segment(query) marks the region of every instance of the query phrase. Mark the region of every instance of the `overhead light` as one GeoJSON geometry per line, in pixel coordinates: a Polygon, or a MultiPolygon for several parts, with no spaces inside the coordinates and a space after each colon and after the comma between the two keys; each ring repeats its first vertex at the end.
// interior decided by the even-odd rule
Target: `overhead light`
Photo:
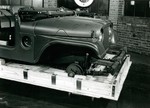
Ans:
{"type": "Polygon", "coordinates": [[[149,9],[150,7],[150,0],[149,2],[149,9]]]}
{"type": "Polygon", "coordinates": [[[132,5],[135,5],[135,1],[133,0],[129,3],[132,5]]]}

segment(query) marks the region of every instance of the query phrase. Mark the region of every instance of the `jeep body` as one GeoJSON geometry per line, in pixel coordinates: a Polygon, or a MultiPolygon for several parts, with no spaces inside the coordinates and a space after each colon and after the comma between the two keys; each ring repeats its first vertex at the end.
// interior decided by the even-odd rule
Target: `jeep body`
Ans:
{"type": "Polygon", "coordinates": [[[14,13],[10,10],[2,9],[0,11],[0,25],[1,23],[0,30],[0,57],[3,58],[13,60],[21,61],[29,63],[37,63],[40,59],[51,60],[55,57],[59,56],[59,55],[63,56],[72,55],[84,55],[88,52],[93,58],[99,59],[103,57],[108,49],[110,45],[115,43],[113,30],[111,21],[94,18],[85,17],[74,15],[74,11],[69,11],[47,10],[45,11],[41,10],[29,9],[31,10],[25,9],[20,9],[18,13],[14,13]],[[70,14],[58,14],[55,13],[68,13],[70,14]],[[55,14],[49,14],[54,12],[55,14]]]}

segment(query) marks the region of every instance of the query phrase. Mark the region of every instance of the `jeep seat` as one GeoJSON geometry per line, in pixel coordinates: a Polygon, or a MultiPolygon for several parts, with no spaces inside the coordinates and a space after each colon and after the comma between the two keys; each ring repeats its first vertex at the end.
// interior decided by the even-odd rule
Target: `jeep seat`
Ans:
{"type": "Polygon", "coordinates": [[[10,13],[6,10],[0,10],[0,45],[9,45],[7,44],[12,43],[12,39],[14,32],[14,28],[15,22],[14,24],[13,16],[10,14],[12,13],[10,13]],[[11,36],[11,40],[10,38],[11,36]]]}
{"type": "Polygon", "coordinates": [[[0,10],[0,28],[7,28],[14,27],[14,19],[13,21],[12,16],[8,11],[4,10],[0,10]]]}

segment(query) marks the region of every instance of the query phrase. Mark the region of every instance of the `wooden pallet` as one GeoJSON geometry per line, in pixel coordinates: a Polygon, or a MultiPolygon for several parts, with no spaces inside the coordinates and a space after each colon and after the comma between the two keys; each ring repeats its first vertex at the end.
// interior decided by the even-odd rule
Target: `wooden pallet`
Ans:
{"type": "Polygon", "coordinates": [[[1,59],[0,60],[0,78],[29,84],[47,88],[54,89],[71,93],[81,95],[88,96],[94,98],[104,98],[114,100],[118,100],[120,94],[125,80],[127,76],[128,72],[132,62],[130,61],[130,57],[128,54],[124,62],[124,63],[121,68],[117,77],[114,77],[114,76],[110,74],[107,76],[96,76],[86,75],[88,76],[80,75],[75,75],[75,77],[74,78],[70,77],[68,77],[68,74],[63,70],[53,68],[39,65],[39,66],[13,63],[7,62],[9,63],[5,63],[5,60],[1,59]]]}

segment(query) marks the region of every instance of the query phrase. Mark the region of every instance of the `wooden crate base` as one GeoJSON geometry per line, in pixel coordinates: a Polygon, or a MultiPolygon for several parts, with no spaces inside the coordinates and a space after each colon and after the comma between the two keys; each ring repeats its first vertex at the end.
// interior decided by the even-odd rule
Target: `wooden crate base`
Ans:
{"type": "Polygon", "coordinates": [[[94,98],[104,98],[114,100],[118,100],[120,94],[125,80],[127,76],[128,72],[132,62],[130,61],[130,57],[131,56],[127,55],[126,59],[120,70],[119,75],[118,73],[117,77],[112,76],[111,74],[107,76],[93,76],[89,75],[85,76],[81,75],[75,75],[75,77],[74,78],[70,77],[68,77],[68,74],[63,70],[53,68],[44,66],[27,65],[23,64],[11,63],[5,63],[5,60],[1,59],[0,62],[0,78],[15,81],[25,83],[38,86],[54,89],[71,93],[81,95],[88,96],[94,98]]]}

